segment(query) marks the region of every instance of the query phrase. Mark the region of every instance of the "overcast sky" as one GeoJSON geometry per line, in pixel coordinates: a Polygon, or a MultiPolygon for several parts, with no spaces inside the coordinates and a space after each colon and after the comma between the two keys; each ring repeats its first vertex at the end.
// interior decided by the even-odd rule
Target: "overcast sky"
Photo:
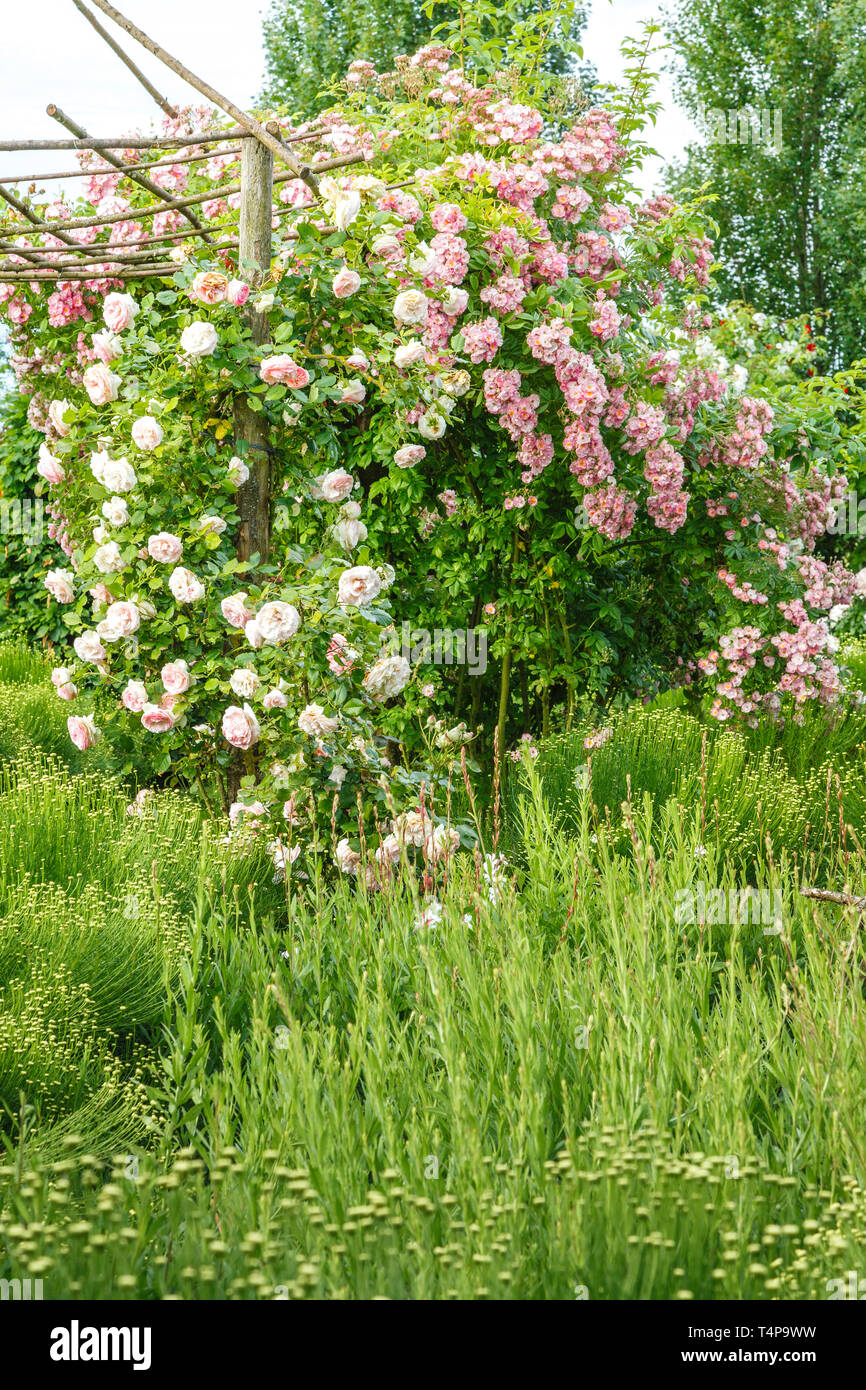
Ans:
{"type": "MultiPolygon", "coordinates": [[[[45,114],[45,105],[54,103],[92,134],[113,136],[148,127],[160,114],[153,101],[69,0],[5,0],[3,7],[3,45],[0,54],[0,139],[66,137],[67,133],[45,114]]],[[[120,0],[120,9],[166,49],[239,105],[250,105],[262,82],[261,14],[269,7],[265,0],[120,0]]],[[[623,69],[618,50],[624,36],[637,35],[640,21],[659,18],[659,0],[594,0],[584,40],[585,52],[603,79],[617,81],[623,69]]],[[[196,100],[198,95],[148,53],[99,15],[158,89],[173,102],[196,100]]],[[[659,89],[666,109],[651,139],[665,159],[676,156],[693,133],[686,116],[675,108],[666,78],[659,89]]],[[[74,153],[0,154],[0,176],[74,167],[74,153]]],[[[655,161],[644,173],[644,187],[652,186],[659,165],[655,161]]]]}

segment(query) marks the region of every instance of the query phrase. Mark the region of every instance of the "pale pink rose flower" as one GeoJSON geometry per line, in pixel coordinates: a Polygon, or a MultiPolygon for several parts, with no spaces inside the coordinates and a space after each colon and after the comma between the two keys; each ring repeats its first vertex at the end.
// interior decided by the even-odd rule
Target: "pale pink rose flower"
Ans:
{"type": "Polygon", "coordinates": [[[113,492],[124,493],[131,491],[136,485],[137,479],[135,471],[126,458],[122,457],[115,459],[107,458],[101,471],[102,475],[100,480],[104,486],[113,492]]]}
{"type": "Polygon", "coordinates": [[[269,384],[284,384],[295,389],[300,389],[306,386],[310,379],[308,371],[298,364],[287,354],[277,354],[263,360],[259,369],[261,379],[269,384]]]}
{"type": "Polygon", "coordinates": [[[116,334],[109,331],[101,331],[94,334],[92,341],[92,347],[100,362],[108,366],[122,355],[123,349],[122,341],[116,334]]]}
{"type": "Polygon", "coordinates": [[[205,589],[202,583],[188,568],[180,566],[174,569],[168,581],[170,590],[175,599],[179,603],[194,603],[200,600],[205,594],[205,589]]]}
{"type": "Polygon", "coordinates": [[[348,840],[344,838],[339,841],[335,850],[335,856],[338,867],[343,874],[356,875],[360,866],[361,858],[357,851],[352,850],[348,840]]]}
{"type": "Polygon", "coordinates": [[[361,371],[368,371],[370,367],[370,359],[360,349],[356,349],[346,359],[347,365],[361,371]]]}
{"type": "Polygon", "coordinates": [[[59,698],[67,701],[71,701],[75,699],[78,693],[78,687],[73,683],[67,682],[56,687],[56,692],[59,698]]]}
{"type": "Polygon", "coordinates": [[[253,746],[260,739],[260,727],[254,713],[249,704],[244,704],[243,708],[229,706],[224,713],[222,720],[222,732],[228,743],[237,748],[245,750],[253,746]]]}
{"type": "Polygon", "coordinates": [[[183,552],[183,546],[180,538],[169,532],[160,532],[149,537],[147,544],[147,552],[154,561],[163,564],[175,564],[180,559],[183,552]]]}
{"type": "Polygon", "coordinates": [[[116,640],[129,636],[140,628],[140,612],[134,603],[122,600],[111,603],[107,610],[104,621],[100,626],[104,628],[109,640],[116,640]]]}
{"type": "Polygon", "coordinates": [[[230,626],[237,628],[244,628],[249,620],[253,617],[253,611],[246,606],[247,592],[240,592],[222,599],[220,607],[223,617],[230,626]]]}
{"type": "Polygon", "coordinates": [[[82,662],[94,664],[104,661],[107,655],[96,631],[89,630],[79,635],[73,642],[73,647],[77,656],[82,662]]]}
{"type": "Polygon", "coordinates": [[[36,472],[53,486],[63,481],[65,477],[65,471],[62,465],[51,453],[46,444],[42,443],[39,448],[39,455],[36,472]]]}
{"type": "Polygon", "coordinates": [[[113,596],[107,586],[103,583],[99,582],[88,590],[89,596],[93,599],[95,607],[100,604],[106,606],[113,602],[113,596]]]}
{"type": "Polygon", "coordinates": [[[180,344],[182,351],[191,357],[196,358],[212,355],[218,345],[218,335],[212,324],[206,321],[195,321],[184,329],[181,335],[180,344]]]}
{"type": "Polygon", "coordinates": [[[397,466],[401,468],[410,468],[426,456],[426,448],[422,445],[404,445],[394,453],[394,461],[397,466]]]}
{"type": "Polygon", "coordinates": [[[227,472],[227,477],[235,486],[239,487],[248,481],[250,474],[249,468],[240,457],[234,455],[230,462],[227,472]]]}
{"type": "Polygon", "coordinates": [[[272,601],[263,605],[256,615],[255,622],[258,630],[267,645],[279,645],[288,640],[296,634],[300,625],[300,615],[293,605],[279,601],[272,601]]]}
{"type": "Polygon", "coordinates": [[[129,522],[128,504],[124,498],[115,496],[103,503],[101,509],[102,515],[112,526],[123,526],[129,522]]]}
{"type": "Polygon", "coordinates": [[[170,731],[175,725],[175,717],[170,709],[164,708],[160,705],[149,703],[143,707],[141,721],[144,728],[150,733],[162,733],[170,731]]]}
{"type": "Polygon", "coordinates": [[[147,688],[142,681],[129,680],[121,695],[121,700],[126,709],[139,714],[149,702],[147,688]]]}
{"type": "Polygon", "coordinates": [[[411,676],[411,666],[404,656],[392,655],[378,660],[367,672],[361,684],[374,701],[381,702],[396,696],[405,688],[411,676]]]}
{"type": "Polygon", "coordinates": [[[425,349],[423,343],[416,339],[396,347],[394,354],[394,363],[399,369],[404,370],[422,360],[425,354],[425,349]]]}
{"type": "Polygon", "coordinates": [[[364,606],[374,601],[381,591],[381,579],[370,566],[357,566],[343,571],[338,582],[338,602],[342,607],[355,606],[364,606]]]}
{"type": "Polygon", "coordinates": [[[190,297],[205,304],[212,305],[218,304],[226,299],[229,284],[228,277],[220,272],[212,271],[202,271],[195,276],[190,286],[189,293],[190,297]]]}
{"type": "Polygon", "coordinates": [[[298,727],[305,733],[314,738],[323,739],[330,737],[337,729],[339,720],[326,716],[321,705],[314,703],[309,703],[298,717],[298,727]]]}
{"type": "Polygon", "coordinates": [[[240,666],[232,672],[229,683],[233,693],[242,699],[248,700],[253,698],[261,685],[261,680],[254,670],[240,666]]]}
{"type": "Polygon", "coordinates": [[[332,529],[338,542],[343,549],[350,552],[366,539],[368,533],[366,525],[358,519],[343,516],[332,529]]]}
{"type": "Polygon", "coordinates": [[[70,738],[74,745],[81,751],[87,751],[97,742],[101,735],[101,731],[95,724],[93,716],[70,716],[67,721],[67,727],[70,738]]]}
{"type": "Polygon", "coordinates": [[[354,478],[344,468],[337,468],[323,475],[318,481],[322,496],[327,502],[343,502],[353,490],[355,482],[354,478]]]}
{"type": "Polygon", "coordinates": [[[286,695],[280,689],[272,689],[265,694],[262,701],[263,707],[267,709],[286,708],[288,703],[286,695]]]}
{"type": "Polygon", "coordinates": [[[365,385],[358,379],[350,379],[343,384],[341,398],[342,403],[361,404],[365,399],[367,394],[365,385]]]}
{"type": "Polygon", "coordinates": [[[72,673],[68,667],[64,666],[60,666],[52,669],[50,677],[53,684],[58,687],[70,681],[72,673]]]}
{"type": "Polygon", "coordinates": [[[441,306],[448,316],[457,317],[463,314],[468,306],[469,298],[467,291],[455,286],[450,286],[441,306]]]}
{"type": "Polygon", "coordinates": [[[393,314],[396,321],[402,324],[424,324],[427,318],[428,308],[428,297],[420,291],[412,289],[406,289],[396,296],[393,306],[393,314]]]}
{"type": "Polygon", "coordinates": [[[138,311],[138,306],[130,294],[113,292],[107,295],[103,303],[103,320],[107,328],[113,333],[121,333],[131,325],[138,311]]]}
{"type": "Polygon", "coordinates": [[[95,363],[87,367],[83,374],[82,383],[92,404],[96,406],[101,406],[117,400],[121,379],[119,375],[110,371],[108,367],[101,363],[95,363]]]}
{"type": "Polygon", "coordinates": [[[74,576],[70,571],[62,569],[55,569],[49,571],[45,577],[44,582],[45,587],[56,601],[62,604],[67,604],[73,602],[75,597],[74,584],[74,576]]]}
{"type": "Polygon", "coordinates": [[[190,676],[187,662],[182,659],[177,659],[164,665],[161,670],[161,678],[165,691],[172,695],[179,695],[185,693],[190,688],[190,676]]]}
{"type": "Polygon", "coordinates": [[[249,285],[240,279],[235,278],[230,280],[227,289],[227,300],[234,307],[242,307],[249,297],[250,289],[249,285]]]}
{"type": "Polygon", "coordinates": [[[265,638],[259,627],[255,618],[251,618],[246,624],[244,630],[245,636],[250,646],[255,650],[261,649],[265,643],[265,638]]]}
{"type": "Polygon", "coordinates": [[[157,447],[163,440],[164,432],[160,423],[153,416],[145,415],[135,421],[131,430],[131,436],[134,443],[142,450],[151,451],[157,447]]]}
{"type": "Polygon", "coordinates": [[[118,546],[116,542],[110,541],[97,548],[93,555],[93,563],[100,572],[105,574],[118,573],[124,569],[125,565],[118,546]]]}
{"type": "Polygon", "coordinates": [[[332,282],[332,290],[337,299],[345,299],[356,293],[361,285],[361,276],[349,267],[343,266],[334,276],[332,282]]]}
{"type": "Polygon", "coordinates": [[[63,419],[64,414],[71,406],[67,399],[54,399],[49,406],[48,413],[51,424],[58,435],[65,438],[69,435],[71,428],[63,419]]]}

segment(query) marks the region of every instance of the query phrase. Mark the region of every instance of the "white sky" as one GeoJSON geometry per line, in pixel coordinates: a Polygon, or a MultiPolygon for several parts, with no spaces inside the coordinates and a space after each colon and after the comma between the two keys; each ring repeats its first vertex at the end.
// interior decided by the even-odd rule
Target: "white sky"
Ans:
{"type": "MultiPolygon", "coordinates": [[[[67,137],[68,133],[46,115],[44,106],[52,101],[93,135],[121,135],[148,126],[162,115],[149,96],[69,0],[4,0],[0,57],[0,139],[67,137]]],[[[262,81],[261,16],[269,0],[120,0],[119,8],[154,39],[241,106],[250,104],[262,81]]],[[[659,0],[594,0],[584,39],[584,52],[605,80],[618,80],[623,69],[618,46],[627,35],[637,36],[640,20],[659,18],[659,0]]],[[[98,18],[117,38],[162,94],[175,103],[198,99],[197,94],[97,11],[98,18]]],[[[674,106],[669,84],[664,78],[659,91],[666,108],[651,138],[663,157],[677,156],[694,132],[686,116],[674,106]]],[[[75,168],[75,153],[0,153],[0,177],[75,168]]],[[[654,183],[659,161],[652,161],[641,180],[646,189],[654,183]]]]}

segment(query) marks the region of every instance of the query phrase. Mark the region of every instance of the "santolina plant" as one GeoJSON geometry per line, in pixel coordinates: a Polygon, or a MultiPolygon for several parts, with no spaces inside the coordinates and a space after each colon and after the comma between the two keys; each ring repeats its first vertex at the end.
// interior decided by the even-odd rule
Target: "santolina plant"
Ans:
{"type": "MultiPolygon", "coordinates": [[[[835,702],[843,687],[825,614],[852,601],[855,576],[812,553],[845,478],[829,478],[794,441],[773,436],[773,409],[735,372],[666,345],[675,327],[688,347],[699,340],[712,250],[699,212],[661,197],[640,203],[630,187],[645,90],[563,120],[564,104],[540,83],[534,61],[492,73],[435,43],[387,74],[353,63],[341,103],[309,125],[280,124],[309,162],[358,151],[370,171],[310,183],[280,175],[275,212],[275,260],[268,283],[249,300],[267,323],[267,341],[255,344],[244,314],[246,269],[181,248],[173,283],[122,294],[112,278],[111,248],[143,235],[117,175],[94,160],[81,238],[106,247],[106,262],[81,284],[8,289],[5,310],[18,346],[17,371],[45,440],[39,461],[64,558],[44,580],[74,638],[69,658],[53,673],[58,695],[70,703],[69,736],[85,751],[115,722],[135,720],[155,743],[154,769],[204,781],[216,769],[243,788],[231,815],[266,830],[277,873],[310,873],[323,854],[356,876],[371,847],[379,870],[364,870],[370,887],[416,849],[425,869],[449,857],[460,840],[447,811],[451,785],[409,732],[414,715],[448,703],[452,688],[416,679],[405,655],[378,656],[397,594],[400,620],[461,607],[459,630],[491,617],[492,654],[499,662],[498,739],[504,750],[513,670],[541,697],[544,726],[557,693],[571,716],[578,682],[601,692],[614,664],[605,622],[639,655],[634,668],[666,667],[668,679],[704,682],[717,720],[778,714],[783,700],[835,702]],[[237,489],[250,475],[244,447],[230,440],[232,402],[239,393],[268,421],[275,453],[274,546],[268,559],[237,560],[237,489]],[[579,532],[571,519],[579,503],[591,524],[579,532]],[[637,615],[651,602],[655,616],[638,632],[637,615]]],[[[231,205],[236,156],[217,153],[198,176],[185,165],[156,170],[167,187],[213,186],[203,214],[217,221],[231,205]]],[[[166,129],[213,128],[213,113],[198,111],[166,129]]]]}

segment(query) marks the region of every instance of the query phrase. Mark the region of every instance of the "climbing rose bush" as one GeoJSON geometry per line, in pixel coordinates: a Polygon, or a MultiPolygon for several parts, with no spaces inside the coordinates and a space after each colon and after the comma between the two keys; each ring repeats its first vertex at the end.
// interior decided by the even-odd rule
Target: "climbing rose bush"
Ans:
{"type": "MultiPolygon", "coordinates": [[[[661,197],[641,203],[629,185],[640,103],[633,95],[566,121],[535,104],[532,72],[467,70],[445,45],[429,45],[388,75],[366,70],[341,103],[308,126],[281,125],[309,164],[356,153],[365,162],[308,182],[276,171],[273,264],[265,284],[249,292],[246,269],[196,243],[179,248],[177,274],[130,293],[112,280],[111,247],[138,241],[144,231],[114,174],[95,165],[78,234],[107,250],[91,281],[6,288],[19,376],[47,442],[40,462],[65,563],[49,577],[53,600],[65,605],[74,651],[55,683],[76,705],[69,734],[84,747],[97,738],[96,704],[113,720],[135,720],[161,751],[156,767],[204,781],[215,766],[230,778],[242,760],[247,822],[269,827],[279,872],[299,850],[328,845],[343,871],[358,872],[369,836],[383,863],[408,841],[434,859],[453,842],[423,795],[432,773],[411,758],[410,720],[450,709],[453,691],[440,673],[422,683],[406,657],[382,648],[395,593],[401,619],[456,628],[489,620],[500,737],[505,738],[515,670],[523,671],[523,718],[561,699],[570,718],[577,692],[682,680],[704,690],[714,717],[747,719],[810,699],[836,701],[842,687],[826,613],[852,601],[854,576],[813,553],[844,483],[809,460],[807,439],[774,432],[774,411],[739,370],[702,350],[712,253],[699,212],[661,197]],[[238,494],[254,464],[232,432],[232,404],[240,393],[269,426],[273,538],[270,556],[237,560],[238,494]],[[252,341],[250,315],[267,324],[264,343],[252,341]],[[411,837],[400,834],[405,814],[421,817],[411,837]]],[[[216,225],[236,203],[237,156],[216,152],[205,165],[177,165],[165,187],[211,187],[200,211],[216,225]]],[[[482,674],[474,711],[486,711],[482,674]]]]}

